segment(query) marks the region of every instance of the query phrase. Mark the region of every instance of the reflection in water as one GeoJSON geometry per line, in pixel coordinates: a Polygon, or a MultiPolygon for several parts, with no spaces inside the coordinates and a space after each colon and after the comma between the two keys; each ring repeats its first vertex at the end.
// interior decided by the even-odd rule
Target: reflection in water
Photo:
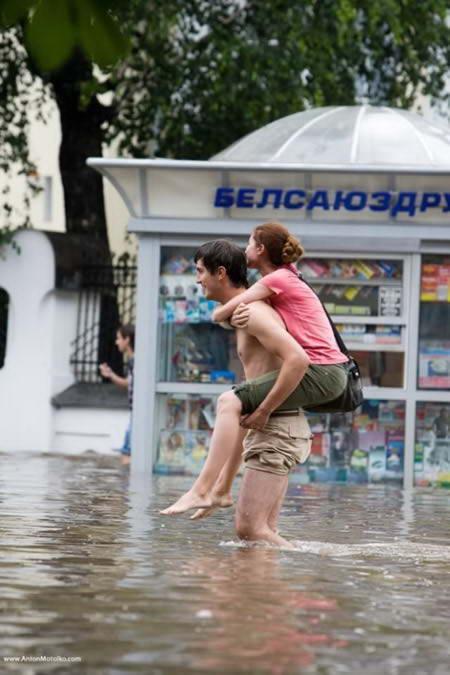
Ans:
{"type": "MultiPolygon", "coordinates": [[[[443,491],[402,492],[398,487],[360,486],[290,485],[281,520],[281,532],[297,543],[297,551],[279,551],[258,547],[240,547],[235,539],[231,512],[223,512],[207,520],[194,523],[187,518],[161,519],[159,509],[186,489],[189,479],[163,477],[148,479],[121,466],[116,458],[0,455],[0,528],[3,554],[0,563],[0,659],[5,656],[80,656],[83,665],[64,666],[60,672],[163,673],[334,673],[338,672],[393,673],[445,673],[450,653],[448,641],[450,493],[443,491]]],[[[4,663],[2,671],[23,671],[23,664],[4,663]]]]}
{"type": "Polygon", "coordinates": [[[306,593],[295,588],[281,576],[279,555],[277,551],[254,548],[239,548],[220,561],[207,555],[191,560],[182,566],[180,573],[189,577],[190,582],[200,587],[207,582],[204,594],[206,608],[197,612],[197,616],[208,618],[212,623],[207,636],[199,635],[197,647],[200,655],[196,665],[206,670],[220,670],[224,664],[224,655],[229,655],[237,666],[243,663],[254,672],[265,663],[271,673],[292,672],[293,668],[311,665],[314,660],[314,653],[309,647],[313,645],[343,646],[345,642],[334,640],[317,626],[326,613],[336,611],[336,600],[306,593]]]}

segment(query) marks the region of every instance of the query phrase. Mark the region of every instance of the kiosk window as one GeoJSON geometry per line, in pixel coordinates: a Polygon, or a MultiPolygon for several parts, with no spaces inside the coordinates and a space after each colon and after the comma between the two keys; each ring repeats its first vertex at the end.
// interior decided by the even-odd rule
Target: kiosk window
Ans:
{"type": "MultiPolygon", "coordinates": [[[[404,431],[405,403],[400,401],[365,400],[362,406],[355,415],[308,414],[308,419],[313,435],[311,454],[307,462],[295,468],[296,480],[302,483],[336,481],[355,483],[380,482],[401,482],[403,476],[404,454],[404,431]]],[[[216,395],[166,394],[159,396],[160,423],[157,461],[155,467],[155,473],[197,475],[202,468],[208,449],[215,420],[216,395]]]]}
{"type": "Polygon", "coordinates": [[[414,474],[416,485],[438,485],[444,487],[450,487],[450,403],[426,402],[417,403],[416,416],[417,422],[416,433],[414,474]]]}
{"type": "Polygon", "coordinates": [[[353,415],[340,414],[336,415],[309,415],[308,419],[313,433],[312,450],[306,465],[297,467],[296,473],[305,474],[305,479],[313,482],[336,481],[357,483],[374,482],[401,482],[403,477],[405,422],[405,403],[400,401],[383,401],[366,399],[360,409],[353,415]]]}
{"type": "Polygon", "coordinates": [[[163,247],[161,254],[161,269],[159,293],[159,335],[160,342],[159,381],[172,382],[230,384],[243,380],[243,372],[236,350],[236,338],[234,330],[226,330],[212,322],[211,316],[216,303],[205,298],[200,287],[196,282],[194,257],[195,249],[184,247],[163,247]]]}
{"type": "Polygon", "coordinates": [[[402,284],[403,274],[403,264],[402,260],[366,259],[357,259],[305,258],[300,261],[299,268],[305,277],[315,289],[330,314],[335,316],[362,317],[401,317],[403,310],[402,284]]]}
{"type": "Polygon", "coordinates": [[[352,350],[352,354],[357,360],[361,373],[363,386],[391,387],[400,388],[404,386],[404,352],[375,351],[360,351],[352,350]]]}
{"type": "Polygon", "coordinates": [[[450,389],[450,256],[427,255],[422,257],[420,309],[419,332],[418,378],[418,388],[423,389],[450,389]]]}

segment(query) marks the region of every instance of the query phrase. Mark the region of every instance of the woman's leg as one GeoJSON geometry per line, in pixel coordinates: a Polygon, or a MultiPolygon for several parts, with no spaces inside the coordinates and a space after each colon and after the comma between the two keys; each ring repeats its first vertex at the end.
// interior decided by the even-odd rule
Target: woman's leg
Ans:
{"type": "Polygon", "coordinates": [[[231,493],[232,484],[242,462],[243,442],[248,430],[241,427],[239,440],[223,468],[210,494],[212,504],[210,507],[200,508],[191,516],[191,520],[198,520],[209,516],[219,508],[224,508],[231,507],[233,504],[231,493]]]}
{"type": "MultiPolygon", "coordinates": [[[[175,515],[194,508],[207,508],[213,506],[213,501],[210,494],[226,462],[231,459],[230,469],[232,470],[242,452],[242,442],[246,431],[240,427],[240,418],[242,409],[240,400],[230,391],[219,396],[215,424],[207,457],[200,474],[189,491],[185,494],[171,506],[160,512],[165,515],[175,515]]],[[[229,483],[229,478],[224,482],[225,488],[229,483]]],[[[222,475],[226,478],[227,471],[222,475]]]]}
{"type": "MultiPolygon", "coordinates": [[[[165,515],[174,515],[195,508],[208,508],[214,505],[210,493],[222,469],[228,458],[238,452],[242,442],[241,438],[240,417],[243,412],[247,414],[253,412],[265,398],[276,380],[279,372],[275,371],[238,386],[234,390],[221,395],[218,400],[216,421],[207,458],[200,474],[191,489],[171,506],[160,512],[165,515]]],[[[311,365],[296,389],[278,409],[300,408],[333,400],[344,390],[347,378],[345,371],[339,366],[323,366],[311,365]]]]}

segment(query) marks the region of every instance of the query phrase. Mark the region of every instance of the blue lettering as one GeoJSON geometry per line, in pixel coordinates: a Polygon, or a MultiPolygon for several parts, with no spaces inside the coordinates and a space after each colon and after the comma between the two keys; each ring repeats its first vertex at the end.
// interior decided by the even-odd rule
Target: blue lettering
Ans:
{"type": "Polygon", "coordinates": [[[262,198],[261,202],[257,203],[256,206],[258,208],[263,208],[270,205],[274,208],[280,208],[283,192],[283,190],[279,189],[267,189],[269,188],[263,190],[262,194],[262,198]],[[273,197],[273,204],[270,203],[270,197],[273,197]]]}
{"type": "Polygon", "coordinates": [[[347,210],[352,211],[357,211],[362,210],[366,207],[367,203],[367,194],[363,192],[353,191],[347,194],[344,200],[344,205],[347,210]]]}
{"type": "Polygon", "coordinates": [[[333,205],[333,209],[336,210],[340,210],[341,206],[345,206],[345,199],[341,190],[337,190],[339,191],[336,191],[333,205]]]}
{"type": "Polygon", "coordinates": [[[216,193],[214,204],[215,207],[228,208],[233,206],[234,200],[234,188],[217,188],[216,193]]]}
{"type": "Polygon", "coordinates": [[[370,211],[385,211],[389,210],[391,198],[391,193],[383,191],[373,192],[372,197],[373,201],[369,206],[370,211]]]}
{"type": "Polygon", "coordinates": [[[307,210],[311,210],[315,208],[321,208],[325,210],[329,210],[330,206],[328,200],[328,196],[326,190],[319,190],[314,193],[307,206],[307,210]]]}
{"type": "Polygon", "coordinates": [[[423,193],[420,208],[420,212],[425,212],[430,208],[434,208],[440,206],[441,197],[440,193],[423,193]]]}
{"type": "Polygon", "coordinates": [[[283,204],[286,209],[301,209],[305,204],[306,194],[304,190],[295,189],[291,189],[286,191],[283,204]],[[294,198],[299,198],[295,202],[294,198]]]}
{"type": "Polygon", "coordinates": [[[393,206],[391,210],[391,214],[394,218],[398,213],[408,213],[408,215],[413,216],[415,215],[416,207],[416,200],[417,194],[414,192],[400,192],[396,202],[393,206]]]}
{"type": "Polygon", "coordinates": [[[242,188],[237,191],[236,206],[239,208],[251,208],[254,206],[254,202],[253,198],[257,190],[253,188],[242,188]]]}
{"type": "Polygon", "coordinates": [[[450,193],[444,193],[445,207],[443,208],[443,212],[446,213],[450,211],[450,193]]]}

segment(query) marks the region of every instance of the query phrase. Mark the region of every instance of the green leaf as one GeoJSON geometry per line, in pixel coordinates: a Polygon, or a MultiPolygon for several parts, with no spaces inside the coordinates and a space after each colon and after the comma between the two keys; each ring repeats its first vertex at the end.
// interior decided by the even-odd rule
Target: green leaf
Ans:
{"type": "Polygon", "coordinates": [[[80,43],[90,59],[101,67],[108,67],[127,54],[129,42],[121,32],[118,25],[106,10],[103,3],[98,0],[76,0],[76,4],[80,43]]]}
{"type": "Polygon", "coordinates": [[[26,27],[26,41],[31,54],[41,69],[45,71],[54,70],[63,64],[71,54],[76,41],[76,28],[70,10],[70,0],[41,0],[26,27]]]}
{"type": "Polygon", "coordinates": [[[4,26],[12,26],[20,20],[27,14],[34,2],[34,0],[0,0],[0,24],[4,26]]]}

